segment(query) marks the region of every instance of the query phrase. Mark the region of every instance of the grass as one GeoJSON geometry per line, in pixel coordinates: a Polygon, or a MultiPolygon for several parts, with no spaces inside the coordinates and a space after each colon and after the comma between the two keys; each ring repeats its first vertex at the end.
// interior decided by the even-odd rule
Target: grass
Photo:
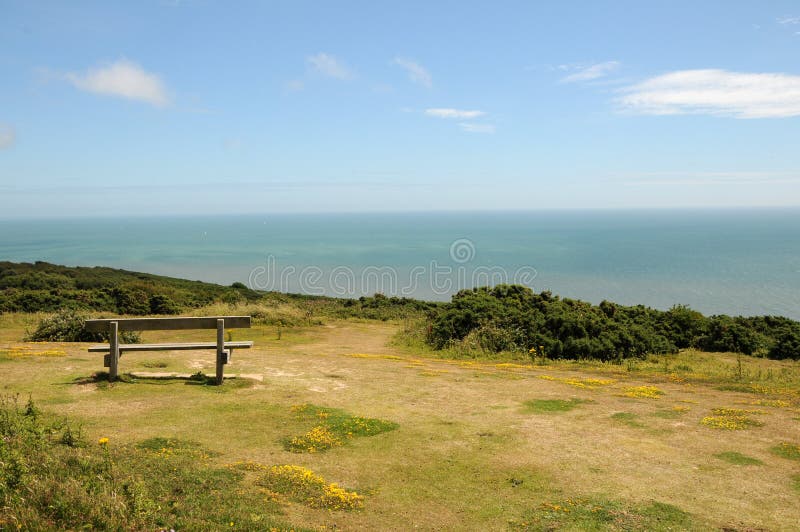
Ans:
{"type": "Polygon", "coordinates": [[[792,485],[793,490],[799,493],[800,493],[800,474],[796,474],[791,477],[792,485]]]}
{"type": "Polygon", "coordinates": [[[676,419],[682,417],[690,411],[689,407],[679,405],[675,405],[670,409],[661,409],[656,411],[652,413],[652,416],[665,419],[676,419]]]}
{"type": "Polygon", "coordinates": [[[512,528],[522,530],[554,530],[558,529],[577,530],[627,530],[652,531],[689,530],[700,528],[691,515],[672,505],[654,501],[646,504],[627,504],[619,501],[606,499],[585,499],[578,498],[543,503],[540,507],[527,513],[522,520],[512,523],[512,528]]]}
{"type": "Polygon", "coordinates": [[[644,424],[638,421],[638,415],[634,413],[626,412],[619,412],[612,415],[611,419],[617,422],[619,422],[633,428],[643,428],[646,426],[644,424]]]}
{"type": "MultiPolygon", "coordinates": [[[[255,340],[254,349],[236,353],[225,374],[253,375],[253,379],[229,379],[221,388],[176,379],[158,380],[132,377],[113,385],[93,376],[103,364],[81,344],[38,344],[34,350],[61,349],[66,356],[9,357],[1,353],[18,345],[24,330],[25,317],[1,315],[0,354],[4,390],[21,394],[21,410],[31,392],[42,419],[59,427],[42,451],[59,463],[50,478],[30,477],[24,487],[58,502],[24,506],[0,501],[3,519],[24,519],[24,529],[78,529],[88,523],[98,528],[181,529],[355,529],[495,530],[504,528],[621,529],[672,527],[676,529],[786,529],[800,520],[796,494],[787,483],[794,470],[778,476],[771,467],[748,467],[747,482],[741,482],[741,469],[714,458],[715,467],[698,467],[720,450],[720,433],[698,424],[717,405],[749,405],[756,400],[783,402],[739,407],[769,411],[752,417],[764,424],[757,431],[729,433],[731,449],[754,458],[783,441],[796,442],[798,397],[782,392],[796,386],[788,363],[759,360],[763,378],[752,383],[781,394],[718,390],[725,377],[699,378],[717,355],[699,354],[696,362],[683,353],[669,360],[669,371],[646,358],[629,372],[625,364],[477,359],[451,361],[430,350],[409,351],[391,342],[402,323],[327,319],[324,325],[284,326],[279,339],[276,326],[258,323],[250,330],[234,331],[235,340],[255,340]],[[267,469],[285,466],[299,467],[344,491],[362,497],[360,508],[326,508],[317,495],[303,498],[265,478],[267,469]],[[286,449],[284,437],[302,436],[318,425],[342,438],[336,419],[358,418],[396,423],[397,429],[347,439],[326,452],[296,453],[286,449]],[[88,483],[108,449],[122,478],[130,483],[136,514],[114,514],[108,485],[88,483]],[[532,399],[567,400],[573,390],[592,401],[590,408],[577,405],[570,414],[529,414],[522,405],[532,399]],[[621,389],[652,385],[665,392],[661,400],[620,398],[621,389]],[[578,507],[557,514],[544,505],[562,505],[571,498],[600,507],[595,513],[578,507]],[[672,420],[672,404],[692,408],[672,420]],[[99,517],[85,506],[90,499],[104,514],[99,517]],[[292,405],[311,405],[306,412],[292,412],[292,405]],[[422,370],[438,373],[435,379],[418,375],[422,370]],[[87,475],[69,461],[87,464],[87,475]],[[58,504],[66,508],[63,515],[51,513],[58,504]],[[249,469],[230,464],[259,464],[249,469]],[[366,352],[370,357],[346,356],[366,352]]],[[[132,353],[122,358],[123,371],[143,370],[148,361],[165,362],[169,372],[213,374],[214,360],[206,353],[181,351],[147,357],[132,353]]],[[[201,330],[148,333],[147,342],[203,340],[201,330]]],[[[128,501],[117,484],[117,501],[128,501]]],[[[724,354],[718,358],[721,368],[729,362],[724,354]]]]}
{"type": "Polygon", "coordinates": [[[764,414],[762,410],[750,409],[722,408],[713,408],[711,411],[712,415],[702,418],[700,422],[701,424],[710,428],[724,430],[744,430],[753,427],[759,427],[765,424],[751,416],[756,415],[764,414]]]}
{"type": "Polygon", "coordinates": [[[4,435],[0,449],[0,497],[4,509],[0,517],[0,529],[38,530],[63,529],[217,529],[233,527],[255,528],[288,527],[280,517],[280,506],[266,504],[258,491],[242,483],[242,474],[209,463],[210,456],[201,446],[163,438],[150,440],[134,446],[104,436],[93,442],[84,438],[77,426],[41,413],[31,400],[22,406],[17,396],[0,397],[0,434],[4,435]]]}
{"type": "Polygon", "coordinates": [[[792,443],[787,442],[783,442],[778,445],[771,448],[770,451],[780,457],[792,460],[800,460],[800,445],[792,443]]]}
{"type": "Polygon", "coordinates": [[[372,436],[396,429],[398,425],[392,422],[379,419],[361,417],[351,415],[341,410],[308,404],[294,405],[291,410],[299,420],[313,423],[313,427],[304,434],[285,439],[284,446],[286,450],[297,453],[307,452],[311,453],[324,451],[334,447],[343,445],[352,438],[372,436]]]}
{"type": "Polygon", "coordinates": [[[538,399],[526,401],[523,403],[524,407],[523,412],[536,414],[545,413],[567,412],[574,409],[579,405],[589,402],[585,400],[574,398],[569,400],[553,399],[538,399]]]}
{"type": "Polygon", "coordinates": [[[622,395],[626,397],[637,398],[648,398],[653,399],[660,398],[665,392],[654,386],[646,385],[642,386],[628,387],[624,389],[622,395]]]}
{"type": "Polygon", "coordinates": [[[741,466],[754,465],[763,465],[762,461],[735,451],[725,451],[714,455],[714,457],[732,464],[741,466]]]}
{"type": "Polygon", "coordinates": [[[363,508],[364,497],[353,491],[349,491],[333,483],[327,483],[323,477],[304,467],[293,465],[284,465],[268,467],[248,464],[248,468],[262,471],[257,480],[257,484],[267,489],[269,494],[279,494],[287,497],[291,500],[315,508],[322,508],[330,510],[353,510],[363,508]]]}

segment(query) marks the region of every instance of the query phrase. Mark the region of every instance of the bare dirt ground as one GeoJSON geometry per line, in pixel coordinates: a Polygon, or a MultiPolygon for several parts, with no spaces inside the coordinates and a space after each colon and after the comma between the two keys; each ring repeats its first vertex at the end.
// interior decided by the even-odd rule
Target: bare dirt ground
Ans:
{"type": "MultiPolygon", "coordinates": [[[[656,501],[672,505],[696,518],[696,529],[797,530],[800,525],[800,492],[793,486],[800,464],[769,451],[782,442],[800,443],[800,405],[797,398],[719,390],[711,384],[572,370],[564,367],[445,360],[413,355],[391,345],[395,324],[347,322],[283,332],[279,340],[275,329],[238,330],[234,339],[254,339],[257,347],[236,352],[225,374],[239,376],[220,390],[152,379],[116,384],[110,388],[77,382],[102,369],[101,356],[87,354],[85,345],[0,343],[0,350],[29,350],[0,364],[3,392],[31,393],[44,408],[79,419],[91,437],[109,437],[112,443],[162,436],[195,440],[220,454],[221,464],[250,459],[263,464],[298,464],[365,495],[364,510],[334,513],[293,503],[285,505],[286,519],[303,526],[347,529],[503,530],[523,523],[526,512],[569,498],[601,498],[633,505],[656,501]],[[304,403],[342,409],[352,414],[394,421],[400,428],[318,453],[288,453],[280,442],[298,431],[290,406],[304,403]],[[714,408],[746,409],[757,423],[742,430],[715,429],[701,422],[714,408]],[[571,410],[544,412],[525,406],[529,400],[580,400],[571,410]],[[762,462],[756,465],[737,465],[714,456],[726,452],[737,452],[762,462]],[[644,397],[629,397],[646,386],[644,397]],[[248,386],[233,386],[244,377],[248,386]]],[[[122,360],[122,371],[161,373],[213,373],[213,352],[127,354],[122,360]]],[[[163,337],[178,340],[173,333],[163,337]]]]}

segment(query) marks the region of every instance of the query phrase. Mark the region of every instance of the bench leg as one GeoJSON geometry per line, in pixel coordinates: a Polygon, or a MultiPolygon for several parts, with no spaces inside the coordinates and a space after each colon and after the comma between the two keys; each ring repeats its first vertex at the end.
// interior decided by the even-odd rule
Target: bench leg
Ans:
{"type": "Polygon", "coordinates": [[[109,323],[109,381],[113,381],[117,379],[118,375],[119,357],[118,327],[118,323],[114,321],[109,323]]]}
{"type": "Polygon", "coordinates": [[[228,354],[224,347],[224,319],[217,319],[217,346],[216,369],[216,385],[222,385],[224,377],[224,364],[226,363],[228,354]]]}
{"type": "Polygon", "coordinates": [[[220,386],[223,382],[224,372],[224,365],[229,362],[230,355],[227,350],[223,350],[222,352],[217,354],[216,369],[216,384],[220,386]]]}

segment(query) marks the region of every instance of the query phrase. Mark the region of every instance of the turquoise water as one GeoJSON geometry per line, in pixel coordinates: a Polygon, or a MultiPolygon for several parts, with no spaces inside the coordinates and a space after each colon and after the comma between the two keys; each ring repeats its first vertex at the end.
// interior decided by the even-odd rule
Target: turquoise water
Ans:
{"type": "Polygon", "coordinates": [[[256,288],[345,296],[383,293],[444,300],[460,287],[516,280],[540,290],[596,302],[607,299],[626,304],[640,303],[664,309],[681,302],[706,313],[777,314],[800,319],[800,209],[750,210],[702,211],[554,211],[515,213],[283,215],[125,219],[0,221],[0,260],[29,261],[41,260],[65,265],[102,265],[221,283],[242,281],[256,288]]]}

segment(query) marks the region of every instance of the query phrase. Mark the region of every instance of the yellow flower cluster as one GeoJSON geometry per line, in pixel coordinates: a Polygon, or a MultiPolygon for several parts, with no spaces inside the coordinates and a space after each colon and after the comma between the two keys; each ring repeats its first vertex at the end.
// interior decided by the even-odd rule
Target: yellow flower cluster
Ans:
{"type": "Polygon", "coordinates": [[[308,452],[313,453],[319,451],[326,450],[332,447],[342,445],[342,441],[328,428],[324,426],[319,425],[314,427],[304,435],[295,437],[290,440],[288,444],[289,449],[294,452],[308,452]]]}
{"type": "Polygon", "coordinates": [[[762,400],[757,400],[747,403],[751,405],[762,406],[767,406],[781,408],[787,408],[792,405],[788,401],[778,400],[774,400],[760,399],[762,400]]]}
{"type": "Polygon", "coordinates": [[[378,359],[397,360],[406,360],[401,357],[394,355],[367,354],[365,353],[352,353],[345,356],[356,358],[378,359]]]}
{"type": "Polygon", "coordinates": [[[531,367],[530,365],[526,365],[514,363],[510,363],[498,363],[493,366],[499,369],[530,369],[531,367]]]}
{"type": "Polygon", "coordinates": [[[750,417],[753,414],[763,414],[764,412],[760,410],[751,410],[728,408],[714,408],[712,411],[713,416],[707,416],[702,419],[700,423],[711,428],[726,430],[743,430],[751,426],[760,426],[764,424],[750,417]]]}
{"type": "Polygon", "coordinates": [[[606,386],[614,383],[615,381],[611,379],[581,378],[564,378],[554,377],[547,375],[540,375],[538,378],[545,380],[559,382],[583,389],[594,389],[601,386],[606,386]]]}
{"type": "Polygon", "coordinates": [[[323,487],[323,493],[319,499],[319,503],[322,507],[335,510],[343,509],[344,510],[354,509],[363,507],[363,497],[356,492],[349,492],[334,483],[332,483],[323,487]]]}
{"type": "Polygon", "coordinates": [[[351,510],[363,507],[363,497],[356,492],[348,491],[334,483],[327,484],[325,479],[304,467],[292,465],[282,465],[280,466],[273,466],[268,469],[261,481],[268,489],[287,496],[297,501],[312,507],[336,510],[351,510]]]}
{"type": "Polygon", "coordinates": [[[35,357],[62,357],[66,356],[66,351],[59,349],[53,349],[35,350],[33,345],[17,345],[9,348],[3,351],[6,355],[12,358],[35,357]]]}
{"type": "Polygon", "coordinates": [[[105,437],[102,437],[98,439],[98,444],[102,446],[104,446],[108,445],[109,441],[109,438],[105,437]]]}
{"type": "Polygon", "coordinates": [[[623,395],[627,397],[638,398],[658,398],[665,393],[656,387],[654,386],[640,386],[636,387],[629,387],[624,390],[623,395]]]}
{"type": "Polygon", "coordinates": [[[676,405],[672,407],[672,410],[676,412],[683,413],[690,411],[690,407],[676,405]]]}

